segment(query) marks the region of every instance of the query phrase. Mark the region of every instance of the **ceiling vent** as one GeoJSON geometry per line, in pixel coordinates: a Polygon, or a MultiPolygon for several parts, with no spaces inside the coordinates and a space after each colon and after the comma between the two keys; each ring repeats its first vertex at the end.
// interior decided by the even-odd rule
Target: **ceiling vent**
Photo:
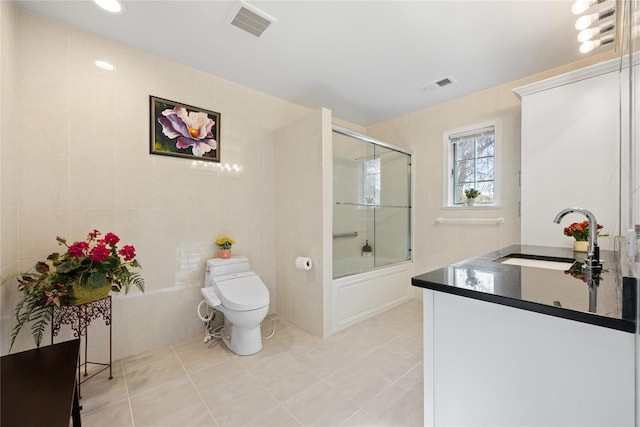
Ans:
{"type": "Polygon", "coordinates": [[[446,77],[430,83],[426,85],[426,86],[422,88],[424,92],[429,92],[439,88],[443,88],[447,86],[451,85],[458,82],[453,78],[454,77],[449,76],[447,77],[446,77]]]}
{"type": "Polygon", "coordinates": [[[435,84],[439,86],[440,87],[444,87],[449,85],[455,83],[455,80],[451,77],[447,77],[445,78],[444,78],[435,82],[435,84]]]}
{"type": "Polygon", "coordinates": [[[232,19],[231,24],[257,37],[260,37],[270,24],[277,21],[275,18],[257,8],[245,2],[241,2],[239,9],[232,19]]]}

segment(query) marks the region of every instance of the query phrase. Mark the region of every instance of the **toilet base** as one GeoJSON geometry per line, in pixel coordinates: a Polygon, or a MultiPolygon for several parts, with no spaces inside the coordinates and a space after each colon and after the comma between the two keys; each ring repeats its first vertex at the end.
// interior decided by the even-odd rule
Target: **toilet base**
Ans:
{"type": "Polygon", "coordinates": [[[258,352],[262,349],[262,341],[260,324],[254,328],[244,328],[228,323],[225,317],[225,325],[221,332],[222,332],[222,339],[226,346],[234,353],[242,356],[254,354],[258,352]]]}

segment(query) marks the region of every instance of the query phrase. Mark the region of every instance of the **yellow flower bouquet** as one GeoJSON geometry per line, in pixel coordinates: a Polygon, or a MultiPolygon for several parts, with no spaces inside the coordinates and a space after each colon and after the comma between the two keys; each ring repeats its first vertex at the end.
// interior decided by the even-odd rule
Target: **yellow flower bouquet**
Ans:
{"type": "Polygon", "coordinates": [[[236,243],[234,240],[228,237],[224,236],[225,237],[221,237],[216,240],[216,244],[219,248],[223,250],[227,250],[231,249],[232,245],[236,243]]]}

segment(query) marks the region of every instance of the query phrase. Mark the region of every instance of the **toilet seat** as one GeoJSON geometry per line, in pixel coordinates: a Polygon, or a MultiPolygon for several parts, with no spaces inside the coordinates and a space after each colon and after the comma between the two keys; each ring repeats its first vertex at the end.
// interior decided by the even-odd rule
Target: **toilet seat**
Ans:
{"type": "Polygon", "coordinates": [[[243,311],[255,310],[269,305],[269,294],[268,290],[257,274],[252,272],[229,275],[215,278],[214,281],[218,290],[218,295],[222,301],[222,306],[230,310],[243,311]]]}

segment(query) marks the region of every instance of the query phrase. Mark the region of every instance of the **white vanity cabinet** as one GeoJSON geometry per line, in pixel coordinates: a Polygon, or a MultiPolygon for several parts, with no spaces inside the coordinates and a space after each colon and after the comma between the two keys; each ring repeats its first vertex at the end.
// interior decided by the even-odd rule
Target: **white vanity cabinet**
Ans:
{"type": "Polygon", "coordinates": [[[634,333],[626,332],[428,289],[424,289],[424,324],[425,426],[634,426],[634,333]]]}
{"type": "MultiPolygon", "coordinates": [[[[627,109],[622,99],[626,99],[626,68],[620,73],[620,61],[612,61],[575,71],[515,89],[522,102],[521,193],[521,244],[571,247],[573,240],[563,235],[563,228],[574,222],[587,219],[578,215],[570,215],[559,225],[552,222],[557,212],[566,207],[581,207],[592,211],[601,225],[614,236],[618,233],[620,207],[620,131],[624,131],[620,111],[627,109]]],[[[613,238],[601,238],[598,243],[602,249],[613,249],[613,238]]]]}

